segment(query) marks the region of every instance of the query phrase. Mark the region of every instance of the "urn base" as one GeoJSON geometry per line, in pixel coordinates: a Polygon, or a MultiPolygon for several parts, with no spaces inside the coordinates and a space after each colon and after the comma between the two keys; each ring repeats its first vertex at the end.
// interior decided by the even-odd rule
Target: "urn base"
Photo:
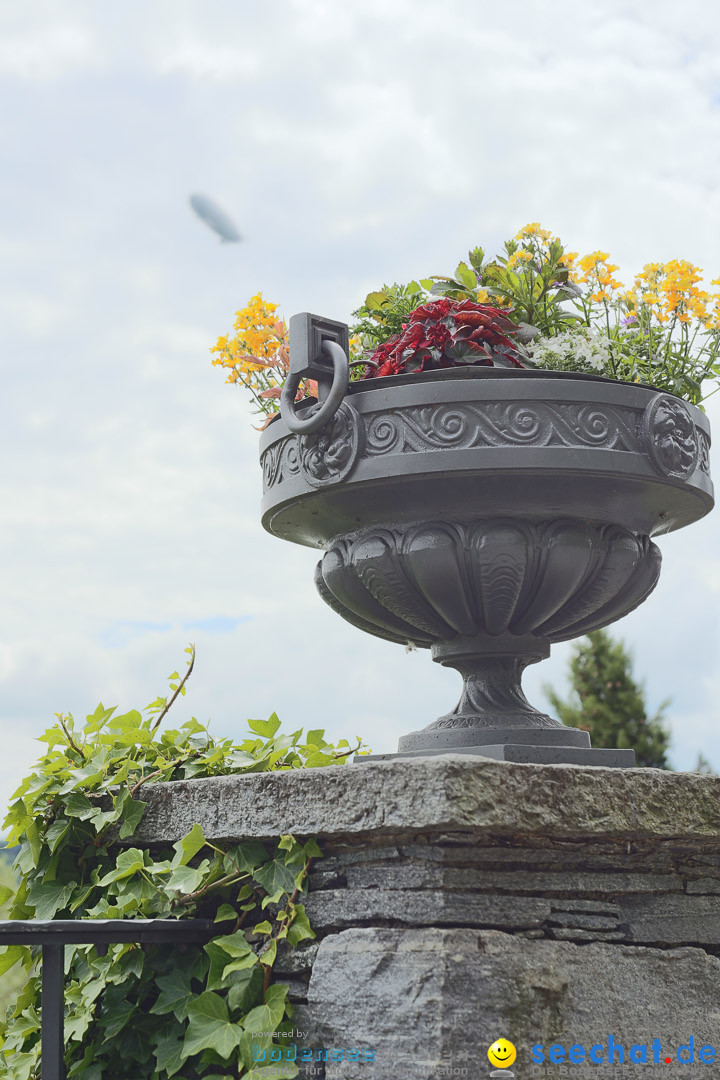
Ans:
{"type": "Polygon", "coordinates": [[[449,749],[427,749],[386,754],[355,756],[354,763],[389,761],[444,755],[448,753],[474,755],[501,761],[530,764],[596,766],[608,768],[636,768],[635,752],[631,749],[609,749],[567,745],[545,745],[513,742],[460,747],[449,749]]]}

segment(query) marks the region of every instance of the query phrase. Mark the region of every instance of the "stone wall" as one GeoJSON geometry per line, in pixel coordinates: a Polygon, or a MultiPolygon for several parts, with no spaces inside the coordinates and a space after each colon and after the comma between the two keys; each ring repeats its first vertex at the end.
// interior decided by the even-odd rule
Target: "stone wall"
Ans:
{"type": "Polygon", "coordinates": [[[318,940],[278,962],[296,1004],[295,1023],[306,1035],[298,1045],[344,1050],[343,1060],[308,1066],[304,1075],[333,1080],[490,1076],[487,1047],[501,1035],[517,1045],[517,1062],[502,1076],[598,1078],[662,1075],[718,1076],[720,1065],[720,778],[655,771],[521,765],[451,755],[276,775],[265,774],[150,786],[149,805],[138,842],[174,841],[199,820],[209,839],[270,838],[283,832],[319,837],[325,856],[312,867],[307,909],[318,940]],[[602,1063],[567,1061],[572,1044],[603,1058],[602,1063]],[[608,1065],[608,1037],[624,1048],[625,1065],[608,1065]],[[676,1051],[693,1037],[694,1066],[678,1065],[676,1051]],[[546,1059],[553,1044],[556,1063],[533,1064],[530,1047],[541,1045],[546,1059]],[[373,1062],[346,1060],[353,1048],[374,1050],[373,1062]],[[715,1065],[698,1059],[704,1044],[718,1049],[715,1065]]]}

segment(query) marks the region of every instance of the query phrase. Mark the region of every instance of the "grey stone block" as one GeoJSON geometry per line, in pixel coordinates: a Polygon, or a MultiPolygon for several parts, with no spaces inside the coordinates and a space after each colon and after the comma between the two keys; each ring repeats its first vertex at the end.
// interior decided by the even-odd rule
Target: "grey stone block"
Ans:
{"type": "Polygon", "coordinates": [[[282,832],[347,840],[372,836],[375,843],[404,836],[407,841],[420,834],[446,835],[466,831],[475,843],[483,836],[535,836],[548,840],[566,838],[667,839],[677,843],[684,838],[716,840],[720,839],[720,777],[646,769],[608,769],[567,765],[536,766],[449,754],[436,757],[294,771],[278,774],[266,773],[147,785],[142,794],[149,806],[136,834],[125,843],[172,843],[198,822],[212,841],[229,841],[250,837],[271,838],[282,832]]]}
{"type": "MultiPolygon", "coordinates": [[[[683,881],[678,875],[604,874],[578,870],[573,872],[521,871],[491,871],[486,868],[468,867],[444,867],[432,861],[422,861],[418,859],[410,863],[386,863],[382,865],[348,866],[344,874],[348,888],[388,887],[410,889],[437,887],[518,893],[539,893],[560,894],[597,893],[610,896],[619,893],[633,893],[683,891],[683,881]]],[[[716,883],[720,892],[720,882],[716,883]]]]}
{"type": "Polygon", "coordinates": [[[677,895],[669,894],[664,896],[634,897],[621,897],[617,900],[620,911],[620,921],[627,931],[627,940],[645,944],[673,945],[682,944],[712,946],[720,945],[720,895],[677,895]]]}
{"type": "MultiPolygon", "coordinates": [[[[664,1051],[671,1054],[693,1034],[696,1046],[716,1042],[720,1020],[720,960],[694,949],[657,950],[604,943],[577,944],[566,941],[537,941],[493,931],[426,929],[355,929],[331,936],[322,941],[310,982],[307,1005],[296,1008],[296,1023],[310,1028],[309,1043],[340,1047],[357,1044],[375,1049],[374,1065],[327,1064],[326,1080],[370,1080],[398,1076],[405,1080],[426,1080],[448,1067],[467,1068],[471,1080],[489,1075],[486,1048],[500,1035],[513,1040],[519,1053],[513,1070],[517,1078],[529,1075],[531,1046],[607,1044],[609,1034],[626,1049],[659,1038],[664,1051]]],[[[656,1075],[651,1065],[623,1068],[622,1076],[656,1075]]],[[[569,1075],[584,1080],[586,1071],[575,1065],[569,1075]]],[[[590,1078],[608,1071],[591,1066],[590,1078]]]]}
{"type": "Polygon", "coordinates": [[[687,881],[686,890],[688,894],[720,894],[720,881],[716,878],[704,878],[687,881]]]}
{"type": "Polygon", "coordinates": [[[309,895],[305,904],[307,914],[313,927],[320,931],[357,926],[363,923],[380,923],[415,926],[450,925],[503,927],[509,929],[542,927],[552,910],[550,901],[542,898],[463,894],[454,893],[441,890],[411,891],[384,889],[366,890],[335,890],[314,892],[309,895]]]}

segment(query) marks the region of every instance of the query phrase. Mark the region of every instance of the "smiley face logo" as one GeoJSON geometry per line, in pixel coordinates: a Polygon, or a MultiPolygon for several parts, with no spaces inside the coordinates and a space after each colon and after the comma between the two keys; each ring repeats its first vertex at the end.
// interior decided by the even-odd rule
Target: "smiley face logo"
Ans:
{"type": "Polygon", "coordinates": [[[501,1069],[510,1067],[516,1059],[517,1054],[515,1046],[508,1040],[504,1038],[499,1038],[488,1048],[488,1059],[492,1065],[501,1069]]]}

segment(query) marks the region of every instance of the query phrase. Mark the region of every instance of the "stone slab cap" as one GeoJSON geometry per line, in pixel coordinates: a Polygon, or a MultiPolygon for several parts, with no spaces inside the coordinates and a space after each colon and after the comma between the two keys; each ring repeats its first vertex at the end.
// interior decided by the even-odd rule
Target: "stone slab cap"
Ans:
{"type": "Polygon", "coordinates": [[[272,773],[227,776],[146,785],[141,798],[149,804],[138,830],[128,843],[172,843],[199,823],[211,841],[236,841],[243,838],[271,838],[283,834],[349,839],[427,833],[470,832],[478,836],[519,836],[562,839],[599,838],[637,840],[689,839],[720,840],[720,777],[658,770],[523,764],[450,754],[440,756],[272,773]]]}

